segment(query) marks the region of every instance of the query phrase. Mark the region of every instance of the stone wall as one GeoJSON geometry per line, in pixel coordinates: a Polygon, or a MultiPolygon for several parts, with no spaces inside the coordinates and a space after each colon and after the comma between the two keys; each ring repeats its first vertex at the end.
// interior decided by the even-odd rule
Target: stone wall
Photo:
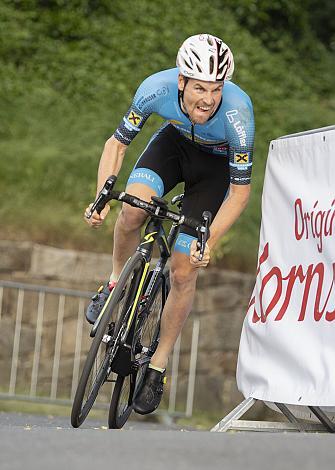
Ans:
{"type": "MultiPolygon", "coordinates": [[[[235,373],[240,333],[246,309],[254,283],[254,276],[210,267],[201,271],[192,313],[183,330],[179,372],[177,401],[183,408],[186,396],[193,318],[200,318],[200,330],[197,369],[195,388],[194,409],[200,411],[204,410],[222,416],[244,399],[236,388],[235,373]]],[[[95,291],[97,285],[108,278],[112,265],[112,257],[108,254],[100,254],[67,250],[30,243],[0,241],[0,274],[2,279],[76,289],[87,291],[95,291]]],[[[7,354],[11,353],[16,309],[13,295],[11,299],[6,297],[1,322],[2,332],[0,346],[0,373],[3,377],[8,374],[4,368],[8,361],[7,354]]],[[[28,294],[25,304],[23,330],[25,358],[20,366],[30,368],[33,352],[34,334],[28,320],[36,310],[36,300],[30,299],[28,294]]],[[[76,308],[68,306],[65,318],[67,335],[63,336],[62,348],[69,348],[63,359],[64,368],[71,372],[73,351],[73,340],[76,321],[76,308]]],[[[52,356],[52,347],[48,348],[48,343],[55,343],[48,339],[43,345],[45,361],[42,365],[40,374],[43,380],[43,370],[47,376],[47,358],[52,356]]],[[[49,313],[50,318],[46,318],[46,326],[50,328],[50,339],[55,333],[55,313],[49,313]]],[[[55,305],[47,311],[49,312],[58,310],[55,305]]]]}

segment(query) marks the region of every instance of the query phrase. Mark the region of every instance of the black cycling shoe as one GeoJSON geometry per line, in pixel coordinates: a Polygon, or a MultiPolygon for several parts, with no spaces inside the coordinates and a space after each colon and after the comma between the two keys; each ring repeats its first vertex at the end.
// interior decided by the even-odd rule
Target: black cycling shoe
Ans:
{"type": "Polygon", "coordinates": [[[111,284],[107,283],[106,285],[99,288],[98,293],[93,296],[91,301],[87,308],[86,313],[86,318],[89,323],[94,324],[98,317],[111,291],[115,287],[114,284],[111,288],[111,284]]]}
{"type": "Polygon", "coordinates": [[[166,382],[165,372],[160,372],[154,369],[148,367],[144,379],[142,387],[136,397],[133,404],[133,408],[136,413],[143,415],[148,414],[152,412],[159,406],[163,393],[163,386],[166,382]]]}

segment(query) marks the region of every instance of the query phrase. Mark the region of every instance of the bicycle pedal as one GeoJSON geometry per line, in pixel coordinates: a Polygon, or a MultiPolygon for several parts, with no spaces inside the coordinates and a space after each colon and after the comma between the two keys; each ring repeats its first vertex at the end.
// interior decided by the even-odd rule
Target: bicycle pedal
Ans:
{"type": "Polygon", "coordinates": [[[146,302],[148,298],[149,297],[144,295],[140,297],[140,306],[143,306],[146,302]]]}
{"type": "Polygon", "coordinates": [[[112,337],[112,336],[105,334],[102,339],[102,342],[106,344],[108,344],[110,341],[112,337]]]}

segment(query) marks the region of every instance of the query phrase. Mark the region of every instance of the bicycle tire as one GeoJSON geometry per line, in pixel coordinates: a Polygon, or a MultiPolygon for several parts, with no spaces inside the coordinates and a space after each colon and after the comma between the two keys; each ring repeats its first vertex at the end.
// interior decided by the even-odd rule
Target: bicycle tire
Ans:
{"type": "Polygon", "coordinates": [[[142,255],[137,251],[128,261],[121,273],[119,280],[106,302],[107,306],[100,320],[100,322],[88,353],[77,388],[73,403],[71,415],[71,423],[73,427],[77,428],[83,423],[91,409],[96,399],[101,386],[105,383],[111,371],[110,368],[112,361],[117,351],[119,338],[127,324],[129,312],[129,306],[142,276],[145,261],[142,255]],[[94,366],[98,356],[99,348],[103,347],[103,358],[96,374],[92,382],[90,380],[91,374],[94,374],[94,366]],[[119,315],[116,319],[113,332],[110,331],[113,317],[117,315],[117,308],[122,301],[124,301],[120,309],[119,315]],[[107,345],[102,341],[106,334],[110,338],[107,345]]]}
{"type": "MultiPolygon", "coordinates": [[[[141,384],[147,367],[150,361],[141,367],[138,371],[133,373],[126,377],[118,375],[113,392],[109,411],[108,424],[110,429],[121,429],[128,419],[132,411],[132,403],[141,384]]],[[[151,324],[151,333],[148,337],[148,352],[150,356],[154,353],[157,346],[160,329],[160,322],[162,311],[164,307],[169,288],[169,274],[164,274],[161,278],[152,296],[152,300],[150,304],[150,312],[143,324],[142,334],[146,333],[145,326],[151,324]],[[161,293],[161,299],[159,305],[154,303],[161,293]]],[[[134,349],[134,343],[131,348],[134,349]]]]}

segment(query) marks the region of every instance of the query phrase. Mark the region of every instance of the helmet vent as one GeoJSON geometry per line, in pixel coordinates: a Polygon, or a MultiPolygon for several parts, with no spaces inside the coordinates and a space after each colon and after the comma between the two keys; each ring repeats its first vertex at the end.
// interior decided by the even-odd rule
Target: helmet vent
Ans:
{"type": "Polygon", "coordinates": [[[213,46],[213,41],[211,37],[209,36],[207,36],[207,41],[210,46],[213,46]]]}
{"type": "Polygon", "coordinates": [[[210,70],[210,74],[212,74],[214,70],[214,60],[213,56],[210,56],[209,62],[210,70]]]}
{"type": "Polygon", "coordinates": [[[192,52],[199,62],[201,60],[199,56],[195,50],[193,49],[191,49],[192,52]]]}
{"type": "Polygon", "coordinates": [[[200,68],[198,64],[196,64],[196,66],[199,72],[202,73],[202,69],[200,68]]]}
{"type": "Polygon", "coordinates": [[[184,59],[186,58],[183,58],[185,64],[188,68],[192,70],[192,66],[184,59]]]}
{"type": "Polygon", "coordinates": [[[219,53],[219,58],[223,60],[224,60],[226,55],[227,55],[228,51],[226,50],[222,51],[222,49],[219,53]]]}

